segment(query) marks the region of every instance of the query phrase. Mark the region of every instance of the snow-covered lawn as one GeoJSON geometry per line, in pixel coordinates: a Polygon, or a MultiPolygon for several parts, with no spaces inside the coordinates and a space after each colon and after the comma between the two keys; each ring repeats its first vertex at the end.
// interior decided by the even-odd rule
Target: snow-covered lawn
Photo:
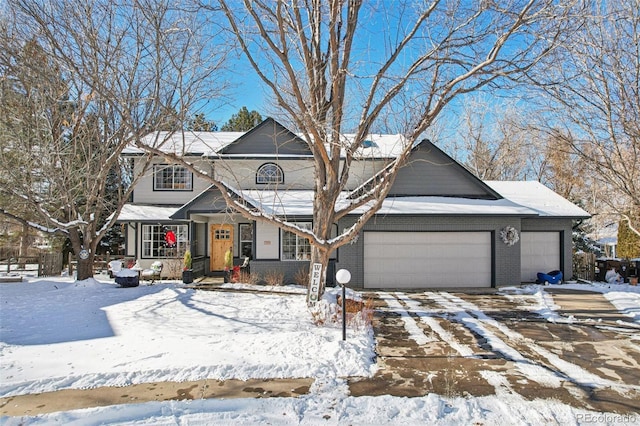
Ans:
{"type": "MultiPolygon", "coordinates": [[[[202,291],[184,288],[181,283],[165,281],[155,285],[120,289],[109,280],[73,282],[70,278],[41,279],[30,278],[25,283],[0,284],[0,397],[74,388],[90,388],[150,382],[208,379],[291,378],[313,377],[315,381],[308,395],[291,398],[173,401],[91,408],[23,418],[9,417],[0,418],[2,424],[314,424],[549,424],[640,423],[640,415],[625,418],[617,414],[588,412],[549,400],[528,401],[519,396],[501,391],[500,377],[489,377],[496,387],[495,396],[449,398],[434,394],[418,398],[378,397],[350,397],[346,376],[371,376],[376,372],[375,345],[372,331],[362,327],[348,330],[347,341],[342,341],[341,325],[317,327],[313,322],[305,303],[305,290],[293,287],[271,288],[280,292],[202,291]]],[[[589,289],[603,292],[616,307],[633,321],[640,323],[640,287],[593,285],[589,289]]],[[[554,308],[539,286],[525,291],[539,296],[541,315],[554,320],[554,308]]],[[[250,287],[254,290],[266,290],[262,287],[250,287]]]]}

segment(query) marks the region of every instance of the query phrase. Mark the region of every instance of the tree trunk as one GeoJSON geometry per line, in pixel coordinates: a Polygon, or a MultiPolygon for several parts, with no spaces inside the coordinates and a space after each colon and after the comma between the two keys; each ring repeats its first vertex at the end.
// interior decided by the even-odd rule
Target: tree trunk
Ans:
{"type": "Polygon", "coordinates": [[[93,277],[93,267],[95,252],[92,242],[83,239],[78,228],[71,228],[69,231],[69,237],[77,263],[77,280],[80,281],[93,277]],[[83,259],[83,254],[85,254],[87,258],[83,259]]]}
{"type": "Polygon", "coordinates": [[[94,277],[93,276],[93,262],[94,258],[93,254],[89,254],[91,255],[86,259],[82,259],[77,255],[77,280],[80,281],[94,277]]]}
{"type": "Polygon", "coordinates": [[[20,269],[25,269],[26,258],[28,255],[28,250],[30,243],[30,230],[29,225],[23,224],[20,236],[20,243],[18,259],[19,264],[18,267],[20,269]]]}

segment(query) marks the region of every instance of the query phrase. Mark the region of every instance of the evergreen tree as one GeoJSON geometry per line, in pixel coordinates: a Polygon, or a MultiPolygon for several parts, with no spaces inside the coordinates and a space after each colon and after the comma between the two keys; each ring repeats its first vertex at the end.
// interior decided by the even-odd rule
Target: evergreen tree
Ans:
{"type": "Polygon", "coordinates": [[[248,110],[244,105],[237,114],[232,115],[231,119],[227,123],[222,126],[221,131],[247,131],[251,129],[264,120],[258,112],[254,110],[250,112],[248,110]]]}
{"type": "Polygon", "coordinates": [[[189,119],[187,123],[186,130],[191,131],[214,132],[218,130],[217,126],[214,121],[208,120],[203,113],[198,113],[189,119]]]}
{"type": "Polygon", "coordinates": [[[620,220],[618,227],[617,257],[629,259],[640,258],[640,237],[630,229],[628,220],[620,220]]]}

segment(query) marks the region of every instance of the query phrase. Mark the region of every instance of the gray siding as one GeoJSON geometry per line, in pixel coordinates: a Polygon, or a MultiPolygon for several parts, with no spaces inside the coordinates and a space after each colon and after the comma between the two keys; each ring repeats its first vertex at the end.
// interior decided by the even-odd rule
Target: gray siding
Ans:
{"type": "Polygon", "coordinates": [[[284,274],[284,284],[295,284],[294,275],[303,268],[307,271],[309,271],[309,261],[277,261],[279,260],[261,261],[251,261],[250,266],[250,270],[252,274],[256,273],[260,276],[261,280],[264,280],[265,275],[271,272],[277,271],[284,274]]]}
{"type": "Polygon", "coordinates": [[[400,169],[390,192],[390,196],[407,196],[405,195],[464,197],[469,198],[488,198],[492,199],[499,198],[482,182],[430,142],[425,141],[413,149],[407,165],[400,169]]]}
{"type": "MultiPolygon", "coordinates": [[[[245,189],[263,189],[270,190],[277,189],[281,190],[286,189],[302,190],[314,188],[314,178],[315,172],[313,158],[304,158],[286,159],[274,157],[265,157],[258,159],[223,159],[215,160],[214,169],[216,177],[233,187],[245,189]],[[256,172],[264,163],[275,163],[282,169],[284,176],[284,184],[270,185],[256,183],[256,172]]],[[[373,175],[380,171],[387,163],[383,160],[372,160],[368,159],[352,163],[349,178],[346,189],[354,189],[361,185],[373,175]]]]}
{"type": "Polygon", "coordinates": [[[271,118],[267,119],[234,142],[223,149],[221,153],[227,155],[262,155],[266,154],[277,155],[311,155],[308,145],[301,139],[271,118]]]}
{"type": "Polygon", "coordinates": [[[190,204],[187,207],[189,212],[193,213],[200,212],[198,213],[207,212],[223,212],[227,210],[227,205],[225,200],[222,196],[220,192],[217,188],[211,188],[206,192],[206,196],[199,197],[190,204]]]}
{"type": "MultiPolygon", "coordinates": [[[[193,188],[190,190],[178,190],[172,191],[168,190],[158,191],[154,191],[154,187],[153,166],[151,166],[145,175],[141,176],[135,187],[133,194],[133,203],[147,204],[168,205],[181,205],[189,201],[208,187],[210,183],[193,175],[193,188]]],[[[206,160],[191,158],[190,161],[199,162],[199,166],[204,170],[211,171],[211,164],[206,160]]],[[[168,164],[162,158],[154,159],[154,164],[168,164]]],[[[134,167],[136,167],[136,174],[140,169],[140,162],[136,160],[134,167]]]]}

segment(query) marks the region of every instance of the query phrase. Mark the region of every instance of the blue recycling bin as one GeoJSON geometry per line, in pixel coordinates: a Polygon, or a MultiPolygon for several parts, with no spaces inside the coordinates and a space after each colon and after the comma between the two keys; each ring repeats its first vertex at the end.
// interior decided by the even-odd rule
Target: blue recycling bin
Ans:
{"type": "Polygon", "coordinates": [[[542,284],[559,284],[562,280],[563,276],[562,271],[557,270],[551,271],[547,273],[543,273],[541,272],[537,273],[537,283],[542,284]]]}

